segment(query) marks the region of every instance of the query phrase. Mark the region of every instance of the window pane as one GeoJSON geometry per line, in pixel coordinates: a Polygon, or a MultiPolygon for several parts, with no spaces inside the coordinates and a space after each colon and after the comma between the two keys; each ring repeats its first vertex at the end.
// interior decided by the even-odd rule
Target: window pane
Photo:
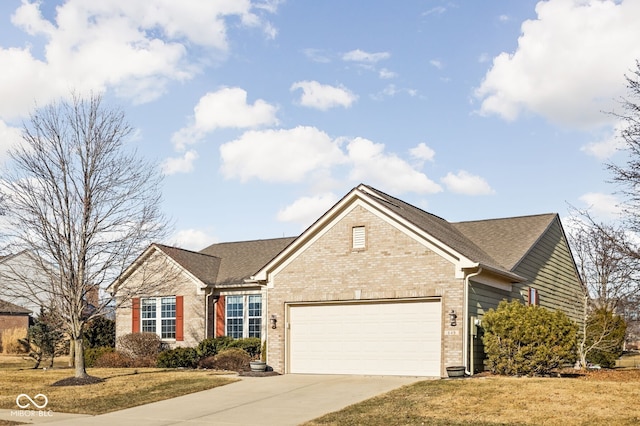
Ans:
{"type": "Polygon", "coordinates": [[[167,297],[163,298],[162,297],[161,314],[162,318],[176,318],[176,304],[175,297],[167,297]]]}
{"type": "Polygon", "coordinates": [[[175,339],[176,335],[175,336],[176,323],[175,319],[162,319],[161,322],[161,338],[166,339],[175,339]]]}
{"type": "Polygon", "coordinates": [[[262,312],[261,305],[262,307],[261,299],[261,295],[248,295],[248,337],[261,337],[261,324],[262,320],[261,316],[262,312]]]}
{"type": "Polygon", "coordinates": [[[227,324],[226,331],[227,336],[234,338],[243,338],[243,296],[227,296],[226,301],[226,320],[227,324]]]}
{"type": "Polygon", "coordinates": [[[156,299],[150,298],[142,299],[141,303],[141,307],[142,319],[147,319],[145,318],[151,319],[151,318],[155,319],[156,315],[156,299]]]}
{"type": "Polygon", "coordinates": [[[175,339],[176,323],[176,301],[175,297],[165,297],[161,299],[161,338],[166,339],[175,339]]]}

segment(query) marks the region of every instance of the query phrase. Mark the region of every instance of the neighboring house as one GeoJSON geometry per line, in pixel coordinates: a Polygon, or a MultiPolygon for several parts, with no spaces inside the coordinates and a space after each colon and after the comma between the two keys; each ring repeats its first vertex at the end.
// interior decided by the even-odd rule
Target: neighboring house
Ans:
{"type": "Polygon", "coordinates": [[[283,373],[445,376],[447,366],[465,366],[469,372],[482,371],[484,354],[481,339],[483,314],[501,301],[515,299],[553,309],[561,309],[577,321],[580,313],[582,288],[558,215],[548,214],[513,218],[452,223],[366,185],[360,185],[352,190],[297,238],[216,244],[198,253],[156,245],[147,250],[175,261],[184,277],[172,292],[135,296],[132,309],[118,309],[117,316],[119,334],[141,329],[136,322],[159,318],[163,296],[183,305],[183,325],[192,324],[195,335],[174,343],[192,346],[204,337],[224,334],[236,337],[260,336],[267,341],[267,362],[275,371],[283,373]],[[187,314],[187,297],[193,301],[193,316],[187,314]],[[258,242],[263,249],[261,258],[254,254],[258,242]],[[180,262],[174,258],[183,255],[190,260],[180,262]]]}
{"type": "Polygon", "coordinates": [[[47,306],[51,297],[47,291],[49,288],[49,279],[47,275],[31,253],[27,249],[17,253],[0,257],[0,298],[6,301],[23,307],[35,314],[39,313],[41,308],[47,306]]]}
{"type": "Polygon", "coordinates": [[[0,342],[2,341],[1,336],[6,330],[19,329],[24,329],[24,336],[26,336],[27,330],[30,324],[31,311],[23,307],[1,300],[0,301],[0,342]]]}

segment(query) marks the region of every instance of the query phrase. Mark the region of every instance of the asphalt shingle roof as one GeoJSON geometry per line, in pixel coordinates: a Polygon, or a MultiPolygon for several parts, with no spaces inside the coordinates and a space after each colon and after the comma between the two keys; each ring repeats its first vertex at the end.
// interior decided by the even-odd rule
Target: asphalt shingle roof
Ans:
{"type": "Polygon", "coordinates": [[[191,273],[206,285],[215,285],[221,262],[220,258],[205,254],[159,244],[155,244],[158,248],[191,273]]]}
{"type": "Polygon", "coordinates": [[[32,313],[32,311],[15,304],[2,300],[0,300],[0,314],[19,315],[27,315],[32,313]]]}
{"type": "Polygon", "coordinates": [[[389,209],[454,250],[473,261],[494,269],[510,272],[543,234],[557,215],[551,214],[451,223],[435,215],[429,213],[369,186],[363,185],[368,191],[384,202],[389,209]]]}
{"type": "Polygon", "coordinates": [[[214,256],[220,259],[220,265],[215,285],[240,284],[253,275],[289,245],[296,237],[281,238],[236,242],[219,243],[211,245],[200,251],[203,255],[214,256]]]}

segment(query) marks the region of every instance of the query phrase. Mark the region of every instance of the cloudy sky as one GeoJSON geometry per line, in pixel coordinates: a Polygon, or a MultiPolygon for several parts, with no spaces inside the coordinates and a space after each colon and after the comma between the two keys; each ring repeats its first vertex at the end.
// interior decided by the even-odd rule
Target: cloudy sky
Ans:
{"type": "Polygon", "coordinates": [[[123,108],[136,131],[130,143],[164,171],[164,208],[176,227],[169,243],[198,250],[213,242],[291,236],[301,232],[355,185],[368,184],[451,221],[556,212],[565,217],[569,206],[590,207],[604,218],[615,213],[618,201],[604,164],[625,159],[616,149],[616,117],[605,112],[619,111],[618,99],[625,94],[625,76],[640,57],[640,2],[636,0],[487,0],[481,1],[402,0],[356,1],[248,0],[79,0],[57,1],[2,0],[0,8],[0,156],[20,138],[20,125],[32,108],[69,95],[70,91],[102,91],[108,103],[123,108]]]}

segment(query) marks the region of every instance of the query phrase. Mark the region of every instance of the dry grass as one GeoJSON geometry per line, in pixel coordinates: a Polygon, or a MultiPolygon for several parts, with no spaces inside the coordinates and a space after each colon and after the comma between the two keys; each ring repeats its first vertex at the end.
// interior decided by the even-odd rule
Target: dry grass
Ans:
{"type": "Polygon", "coordinates": [[[306,424],[307,426],[318,425],[507,425],[635,425],[640,423],[640,407],[637,403],[640,393],[640,370],[631,370],[623,372],[595,372],[578,378],[520,378],[488,377],[460,380],[425,381],[414,384],[348,407],[338,412],[327,415],[306,424]]]}
{"type": "Polygon", "coordinates": [[[146,368],[137,369],[89,369],[88,374],[104,379],[105,382],[84,386],[55,387],[50,385],[73,374],[73,370],[69,369],[32,370],[4,369],[0,372],[0,408],[17,409],[16,398],[21,393],[34,396],[39,393],[46,395],[49,401],[47,408],[56,412],[99,414],[149,403],[212,388],[230,383],[236,380],[210,371],[195,370],[169,370],[146,368]]]}
{"type": "Polygon", "coordinates": [[[23,347],[18,340],[26,338],[27,334],[27,330],[24,328],[11,328],[13,329],[4,330],[1,334],[1,340],[2,352],[5,354],[15,354],[23,352],[23,347]]]}

